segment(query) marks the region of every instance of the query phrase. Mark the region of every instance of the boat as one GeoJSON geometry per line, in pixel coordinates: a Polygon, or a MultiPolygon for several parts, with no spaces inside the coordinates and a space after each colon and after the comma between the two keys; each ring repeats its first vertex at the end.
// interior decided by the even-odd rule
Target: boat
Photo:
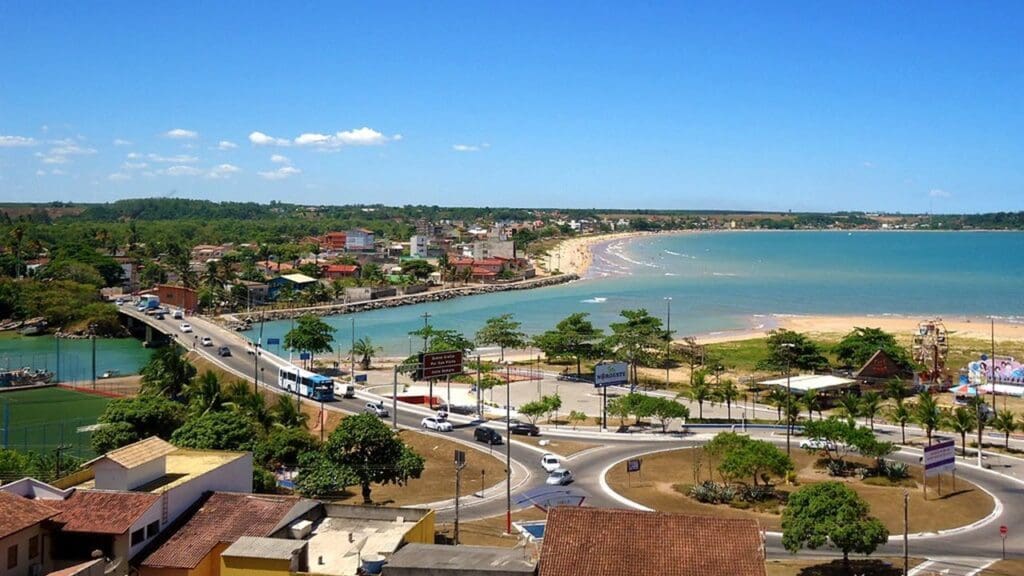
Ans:
{"type": "Polygon", "coordinates": [[[120,371],[115,369],[111,369],[103,372],[99,377],[101,379],[107,379],[119,377],[121,375],[120,371]]]}
{"type": "Polygon", "coordinates": [[[14,370],[0,371],[0,387],[14,387],[48,383],[54,377],[52,372],[40,369],[26,368],[14,370]]]}

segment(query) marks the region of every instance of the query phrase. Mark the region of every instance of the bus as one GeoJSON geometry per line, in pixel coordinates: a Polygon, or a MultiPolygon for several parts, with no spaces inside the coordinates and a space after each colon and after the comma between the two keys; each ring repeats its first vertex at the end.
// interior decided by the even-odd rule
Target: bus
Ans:
{"type": "Polygon", "coordinates": [[[296,367],[279,369],[279,387],[290,392],[299,394],[317,401],[329,402],[334,400],[333,379],[296,367]]]}

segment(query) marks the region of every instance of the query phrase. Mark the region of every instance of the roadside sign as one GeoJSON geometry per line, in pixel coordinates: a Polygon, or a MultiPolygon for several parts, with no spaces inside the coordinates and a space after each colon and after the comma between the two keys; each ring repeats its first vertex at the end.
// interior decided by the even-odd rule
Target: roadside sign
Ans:
{"type": "Polygon", "coordinates": [[[419,379],[430,379],[457,374],[461,374],[463,370],[462,362],[463,360],[461,351],[452,351],[450,352],[444,352],[424,353],[420,355],[420,360],[419,379]]]}
{"type": "Polygon", "coordinates": [[[631,473],[635,472],[639,472],[641,469],[642,460],[638,458],[639,459],[631,459],[627,461],[627,472],[631,473]]]}
{"type": "Polygon", "coordinates": [[[594,385],[596,388],[620,385],[625,385],[628,381],[628,365],[625,363],[618,362],[616,363],[609,363],[599,364],[595,366],[595,374],[594,385]]]}
{"type": "Polygon", "coordinates": [[[454,450],[454,464],[458,467],[465,466],[465,452],[461,450],[454,450]]]}
{"type": "Polygon", "coordinates": [[[278,338],[268,338],[267,341],[267,345],[269,346],[280,345],[280,339],[278,338]]]}
{"type": "Polygon", "coordinates": [[[1001,537],[1005,539],[1008,533],[1008,527],[1005,525],[1001,525],[999,529],[999,530],[1001,537]]]}
{"type": "Polygon", "coordinates": [[[363,383],[367,382],[367,375],[365,374],[356,374],[353,380],[357,383],[363,383]]]}
{"type": "Polygon", "coordinates": [[[299,357],[300,360],[307,360],[311,359],[311,353],[307,352],[300,352],[299,357]]]}
{"type": "Polygon", "coordinates": [[[954,470],[955,468],[955,444],[954,440],[945,440],[924,448],[924,475],[928,477],[954,470]]]}

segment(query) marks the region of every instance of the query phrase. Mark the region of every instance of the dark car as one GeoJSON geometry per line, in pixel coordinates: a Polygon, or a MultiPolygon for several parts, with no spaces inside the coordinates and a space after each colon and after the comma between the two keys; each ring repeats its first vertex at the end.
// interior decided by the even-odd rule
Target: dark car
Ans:
{"type": "Polygon", "coordinates": [[[503,443],[502,436],[497,431],[491,428],[481,426],[474,429],[474,440],[487,443],[491,445],[499,445],[503,443]]]}
{"type": "Polygon", "coordinates": [[[540,434],[540,430],[536,425],[524,422],[513,420],[510,424],[510,433],[515,434],[534,436],[538,436],[540,434]]]}
{"type": "Polygon", "coordinates": [[[229,348],[227,346],[223,346],[218,349],[218,355],[222,357],[226,357],[231,356],[231,352],[229,348]]]}

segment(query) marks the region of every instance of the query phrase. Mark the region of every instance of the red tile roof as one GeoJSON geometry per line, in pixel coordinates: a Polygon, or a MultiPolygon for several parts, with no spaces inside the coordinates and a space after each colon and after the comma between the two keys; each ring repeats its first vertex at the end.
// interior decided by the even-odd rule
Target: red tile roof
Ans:
{"type": "Polygon", "coordinates": [[[140,492],[132,492],[85,490],[75,490],[66,500],[47,500],[47,504],[61,511],[53,520],[63,524],[61,531],[104,534],[122,534],[127,532],[133,524],[155,505],[159,505],[160,495],[140,492]]]}
{"type": "Polygon", "coordinates": [[[455,257],[449,259],[449,264],[452,266],[472,266],[475,261],[473,258],[465,257],[455,257]]]}
{"type": "Polygon", "coordinates": [[[58,511],[41,501],[27,498],[0,490],[0,508],[3,512],[0,516],[0,539],[35,525],[56,515],[58,511]]]}
{"type": "Polygon", "coordinates": [[[173,535],[142,562],[142,566],[193,569],[220,543],[232,543],[242,536],[267,537],[300,501],[297,497],[215,492],[211,494],[196,512],[173,535]]]}
{"type": "Polygon", "coordinates": [[[490,266],[503,266],[509,259],[498,257],[491,257],[478,260],[476,262],[477,265],[490,266]]]}
{"type": "Polygon", "coordinates": [[[497,276],[498,273],[492,270],[487,268],[477,267],[472,267],[472,274],[475,276],[497,276]]]}
{"type": "Polygon", "coordinates": [[[357,271],[359,267],[357,265],[338,264],[334,265],[327,265],[324,270],[328,273],[353,273],[357,271]]]}
{"type": "Polygon", "coordinates": [[[539,576],[619,576],[632,573],[655,574],[662,576],[765,576],[760,530],[756,521],[625,510],[587,508],[555,507],[548,514],[539,567],[539,576]]]}

